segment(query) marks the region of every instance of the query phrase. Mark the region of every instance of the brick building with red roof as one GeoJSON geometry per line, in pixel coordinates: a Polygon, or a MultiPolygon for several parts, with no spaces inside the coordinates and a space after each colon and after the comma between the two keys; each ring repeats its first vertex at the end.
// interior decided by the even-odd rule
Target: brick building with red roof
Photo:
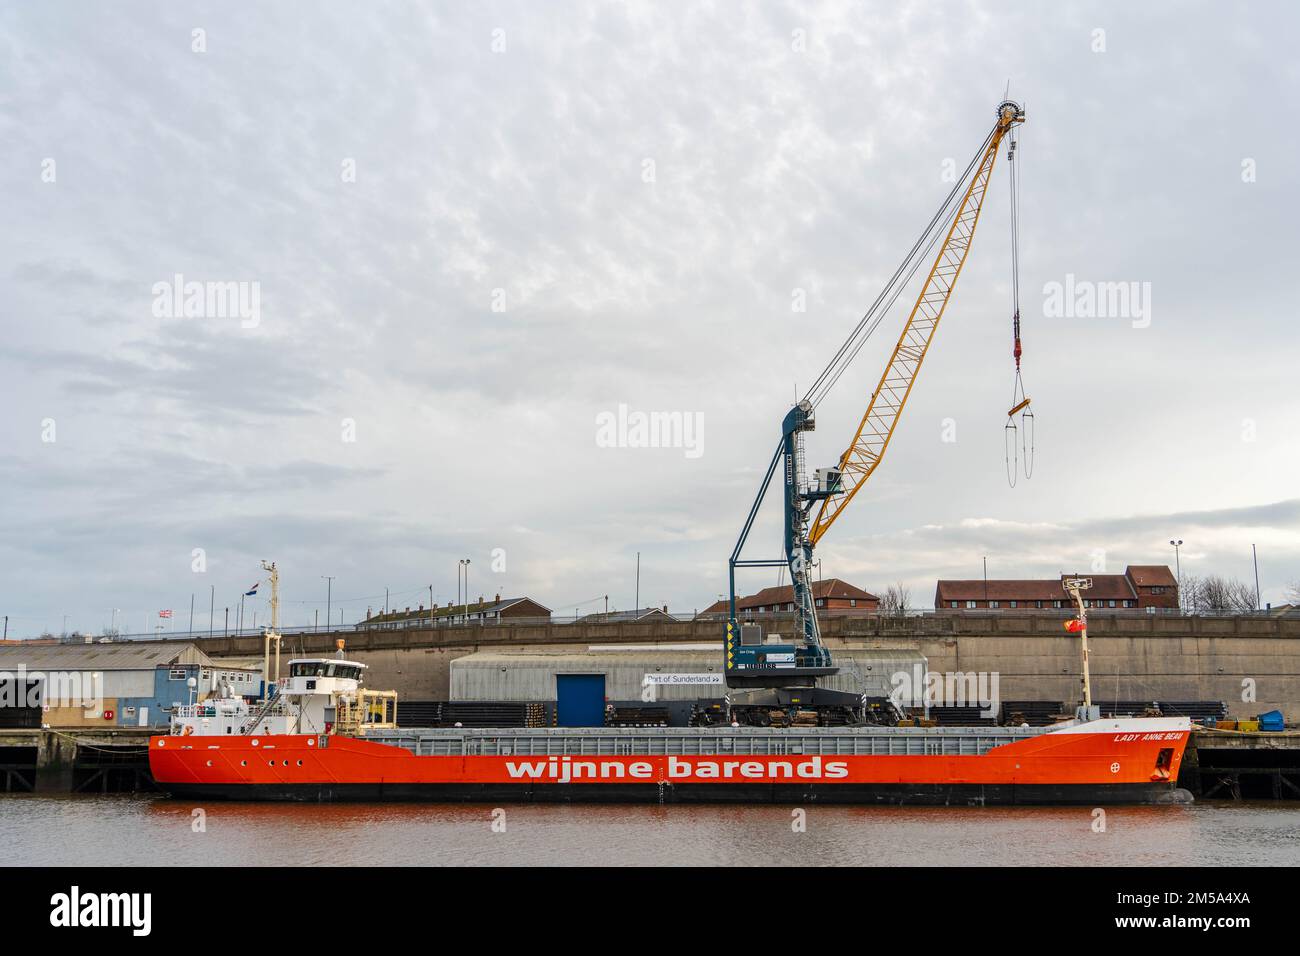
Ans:
{"type": "MultiPolygon", "coordinates": [[[[812,590],[816,608],[823,614],[844,615],[869,612],[878,609],[880,600],[877,596],[837,578],[814,582],[812,590]]],[[[745,616],[794,611],[793,587],[788,585],[781,587],[771,587],[763,589],[755,594],[737,598],[737,613],[745,616]]],[[[705,613],[715,614],[728,612],[728,601],[722,600],[707,608],[705,613]]]]}
{"type": "Polygon", "coordinates": [[[1141,610],[1152,609],[1177,609],[1179,605],[1177,581],[1168,566],[1129,565],[1123,574],[1083,574],[1063,575],[1055,579],[939,580],[936,587],[935,606],[937,611],[1070,609],[1074,606],[1062,583],[1068,577],[1086,577],[1092,580],[1092,588],[1082,593],[1088,608],[1141,610]]]}

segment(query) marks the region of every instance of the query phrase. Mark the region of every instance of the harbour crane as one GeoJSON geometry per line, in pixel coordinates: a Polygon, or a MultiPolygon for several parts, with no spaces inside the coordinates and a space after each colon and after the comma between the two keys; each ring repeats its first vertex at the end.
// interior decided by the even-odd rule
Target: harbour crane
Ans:
{"type": "MultiPolygon", "coordinates": [[[[1014,163],[1017,129],[1026,119],[1022,105],[1006,99],[997,106],[995,123],[947,198],[873,304],[802,399],[783,417],[780,439],[729,561],[729,599],[725,641],[725,676],[733,721],[762,724],[817,722],[831,723],[891,720],[897,713],[887,700],[869,702],[863,695],[817,687],[818,680],[840,671],[821,636],[811,576],[814,549],[881,463],[967,258],[1000,146],[1007,141],[1012,171],[1013,288],[1018,296],[1018,267],[1014,163]],[[833,387],[936,245],[937,253],[850,444],[833,467],[817,469],[812,482],[806,479],[804,436],[815,428],[815,408],[833,387]],[[777,566],[788,571],[793,591],[794,635],[765,634],[762,624],[741,621],[737,614],[736,569],[777,566]],[[741,555],[764,498],[778,475],[784,491],[783,558],[747,559],[741,555]]],[[[1032,414],[1020,380],[1019,308],[1016,302],[1013,323],[1016,388],[1007,426],[1014,429],[1014,416],[1032,414]]],[[[1033,420],[1023,418],[1028,434],[1033,420]]]]}

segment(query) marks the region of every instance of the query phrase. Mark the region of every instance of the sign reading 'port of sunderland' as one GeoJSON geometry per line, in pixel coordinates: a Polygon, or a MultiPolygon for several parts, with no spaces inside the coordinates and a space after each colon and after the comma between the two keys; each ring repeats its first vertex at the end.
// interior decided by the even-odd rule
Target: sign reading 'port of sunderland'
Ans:
{"type": "Polygon", "coordinates": [[[653,674],[646,674],[643,681],[643,686],[656,685],[710,685],[721,686],[723,682],[723,675],[711,673],[684,673],[672,674],[657,673],[653,674]]]}

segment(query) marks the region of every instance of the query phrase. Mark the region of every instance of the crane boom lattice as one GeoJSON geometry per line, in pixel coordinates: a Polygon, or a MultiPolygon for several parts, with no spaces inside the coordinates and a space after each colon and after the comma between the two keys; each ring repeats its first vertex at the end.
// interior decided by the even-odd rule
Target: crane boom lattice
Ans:
{"type": "Polygon", "coordinates": [[[1018,108],[1004,104],[1000,111],[998,123],[964,195],[945,238],[852,441],[839,460],[842,494],[823,501],[809,531],[809,541],[816,545],[883,458],[969,252],[1000,145],[1007,131],[1024,120],[1018,108]]]}

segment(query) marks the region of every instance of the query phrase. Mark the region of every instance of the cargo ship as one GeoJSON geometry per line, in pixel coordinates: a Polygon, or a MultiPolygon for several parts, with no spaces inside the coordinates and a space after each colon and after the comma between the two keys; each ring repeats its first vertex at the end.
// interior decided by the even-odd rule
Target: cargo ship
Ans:
{"type": "Polygon", "coordinates": [[[1191,799],[1175,785],[1192,724],[1185,716],[1070,720],[1048,727],[922,727],[918,726],[623,728],[398,728],[394,692],[362,689],[363,664],[340,657],[292,659],[288,676],[266,700],[216,699],[177,708],[169,734],[150,738],[150,767],[158,786],[175,797],[202,799],[313,801],[764,803],[938,804],[943,805],[1162,803],[1191,799]]]}

